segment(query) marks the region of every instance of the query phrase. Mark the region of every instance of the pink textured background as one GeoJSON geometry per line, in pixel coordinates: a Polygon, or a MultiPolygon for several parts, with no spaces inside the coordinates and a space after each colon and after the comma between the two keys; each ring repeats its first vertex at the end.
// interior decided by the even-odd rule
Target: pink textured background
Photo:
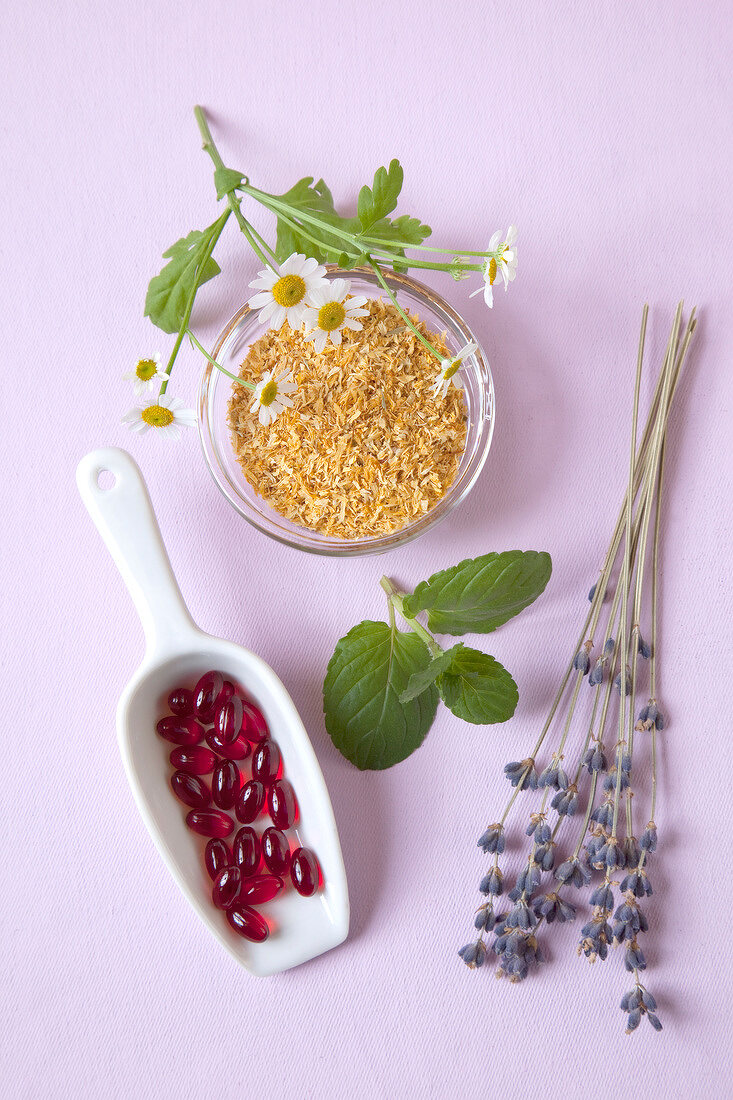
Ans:
{"type": "MultiPolygon", "coordinates": [[[[11,0],[0,39],[2,129],[3,543],[4,774],[2,808],[3,1097],[474,1097],[490,1095],[724,1097],[730,1086],[729,861],[730,853],[729,521],[731,308],[731,23],[728,3],[386,3],[254,4],[88,0],[41,6],[11,0]],[[324,174],[340,204],[348,204],[376,166],[399,154],[406,171],[403,206],[432,224],[436,243],[475,246],[512,220],[520,228],[519,279],[489,314],[464,284],[435,283],[477,328],[496,374],[498,417],[494,446],[480,483],[454,519],[411,547],[380,560],[324,561],[272,544],[235,517],[209,479],[193,432],[177,445],[129,436],[118,421],[131,399],[120,376],[143,353],[170,346],[141,318],[145,287],[163,249],[182,233],[213,220],[212,170],[199,148],[191,107],[206,104],[224,157],[268,189],[283,190],[304,173],[324,174]],[[662,579],[661,692],[672,721],[662,740],[658,856],[654,860],[648,983],[658,998],[665,1031],[625,1037],[618,1001],[629,984],[618,955],[592,968],[574,955],[578,925],[546,937],[551,963],[519,988],[464,970],[455,953],[468,936],[483,861],[475,838],[505,800],[502,763],[528,751],[566,658],[621,499],[639,311],[650,300],[650,348],[659,353],[678,296],[701,307],[700,332],[672,423],[662,579]],[[303,714],[331,792],[350,882],[353,928],[346,946],[278,979],[252,980],[219,949],[175,890],[135,812],[114,740],[114,703],[142,652],[142,634],[126,592],[77,496],[72,475],[80,455],[102,443],[128,446],[143,468],[183,593],[202,627],[250,645],[277,669],[303,714]],[[407,584],[464,556],[517,546],[550,550],[556,569],[547,594],[535,608],[485,642],[519,680],[521,699],[515,721],[492,729],[467,727],[443,711],[419,753],[386,774],[359,774],[332,749],[321,718],[320,684],[333,644],[358,618],[382,616],[381,571],[407,584]]],[[[256,265],[232,229],[217,254],[226,273],[202,293],[194,320],[207,343],[239,305],[256,265]]],[[[186,349],[171,389],[193,405],[200,362],[186,349]]]]}

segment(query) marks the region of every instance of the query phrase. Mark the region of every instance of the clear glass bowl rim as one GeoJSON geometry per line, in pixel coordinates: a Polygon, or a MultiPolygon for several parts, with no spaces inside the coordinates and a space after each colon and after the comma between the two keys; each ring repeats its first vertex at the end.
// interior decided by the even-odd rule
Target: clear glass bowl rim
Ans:
{"type": "MultiPolygon", "coordinates": [[[[467,323],[436,291],[408,275],[389,272],[384,276],[393,293],[405,292],[414,300],[406,304],[409,312],[423,306],[435,313],[458,344],[456,351],[470,342],[476,342],[477,350],[463,360],[462,373],[472,370],[482,396],[482,408],[480,417],[469,415],[467,449],[472,429],[478,428],[467,462],[465,450],[456,478],[445,495],[426,513],[390,534],[346,540],[325,536],[292,523],[271,509],[272,518],[257,512],[228,475],[217,453],[218,441],[213,424],[213,410],[217,384],[225,384],[229,380],[210,363],[206,363],[200,382],[198,404],[198,425],[201,444],[207,466],[218,488],[242,518],[259,531],[281,543],[313,554],[346,557],[385,552],[410,542],[444,519],[467,496],[481,472],[491,445],[495,421],[495,391],[490,366],[479,342],[467,323]]],[[[211,354],[217,360],[242,323],[257,314],[246,303],[231,317],[217,338],[211,354]]],[[[383,297],[383,291],[371,267],[361,267],[345,270],[328,263],[328,274],[335,278],[359,279],[369,284],[383,297]]],[[[225,443],[231,446],[228,430],[225,443]]]]}

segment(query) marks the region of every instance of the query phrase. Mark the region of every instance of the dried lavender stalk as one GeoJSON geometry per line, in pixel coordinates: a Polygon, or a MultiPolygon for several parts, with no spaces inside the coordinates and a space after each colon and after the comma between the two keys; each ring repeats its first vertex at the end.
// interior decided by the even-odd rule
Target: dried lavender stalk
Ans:
{"type": "Polygon", "coordinates": [[[527,758],[507,764],[504,771],[514,789],[500,818],[485,830],[477,844],[494,859],[479,888],[487,899],[478,910],[474,924],[479,936],[458,953],[471,969],[482,966],[492,949],[498,958],[498,974],[519,982],[543,959],[537,933],[542,925],[575,919],[576,907],[567,900],[566,890],[589,888],[594,871],[602,871],[602,881],[590,890],[591,916],[582,929],[578,951],[593,961],[607,958],[610,945],[625,944],[624,963],[634,976],[634,988],[621,1000],[631,1032],[645,1014],[654,1028],[661,1029],[654,999],[639,980],[647,964],[636,937],[649,927],[638,900],[652,892],[645,865],[655,846],[657,732],[664,725],[656,701],[656,655],[659,539],[666,425],[696,321],[694,310],[680,342],[681,303],[677,311],[639,447],[636,441],[639,399],[648,308],[644,307],[635,382],[628,487],[600,576],[589,597],[591,605],[571,658],[535,746],[527,758]],[[498,863],[506,845],[505,825],[521,791],[543,790],[539,809],[531,813],[524,832],[532,839],[528,857],[506,897],[512,904],[507,912],[495,912],[505,888],[505,874],[498,863]],[[633,834],[632,771],[635,730],[651,732],[652,773],[651,816],[639,842],[633,834]],[[585,771],[590,775],[581,829],[571,854],[555,868],[558,833],[581,807],[579,787],[585,771]],[[581,686],[586,675],[593,692],[591,711],[573,769],[565,766],[566,747],[577,715],[582,713],[581,686]],[[652,555],[651,646],[644,641],[640,626],[648,538],[652,513],[655,517],[652,555]],[[560,738],[545,767],[538,773],[535,760],[563,704],[565,708],[560,738]],[[621,567],[597,658],[591,661],[595,636],[620,551],[621,567]],[[650,661],[650,700],[634,721],[640,658],[650,661]],[[618,696],[618,737],[611,759],[603,745],[613,697],[618,696]],[[614,909],[614,874],[625,869],[619,905],[614,909]],[[555,887],[544,894],[538,891],[544,875],[554,869],[555,887]],[[622,801],[625,807],[625,830],[622,836],[620,817],[622,801]],[[601,776],[604,798],[596,805],[601,776]],[[495,937],[490,948],[485,937],[489,932],[495,937]],[[552,827],[548,819],[552,810],[556,816],[552,827]]]}

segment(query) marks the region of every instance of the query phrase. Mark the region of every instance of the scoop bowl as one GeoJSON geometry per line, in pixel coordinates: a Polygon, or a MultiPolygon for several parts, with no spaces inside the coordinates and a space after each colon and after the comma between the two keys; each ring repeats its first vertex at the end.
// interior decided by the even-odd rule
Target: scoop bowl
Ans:
{"type": "MultiPolygon", "coordinates": [[[[117,709],[118,742],[130,787],[146,826],[178,886],[214,936],[237,961],[252,973],[264,977],[291,968],[343,943],[349,931],[349,903],[345,871],[334,817],[325,782],[301,718],[281,681],[263,660],[242,646],[206,634],[193,623],[176,584],[141,473],[129,453],[109,447],[84,456],[77,469],[77,485],[84,502],[111,553],[138,609],[147,640],[144,659],[122,694],[117,709]],[[263,910],[273,930],[266,942],[253,944],[236,934],[211,899],[211,884],[202,861],[203,841],[185,826],[186,811],[170,790],[169,744],[155,733],[156,721],[167,712],[167,695],[178,685],[192,686],[205,671],[216,667],[241,686],[264,714],[271,734],[281,749],[285,774],[296,791],[300,816],[292,832],[298,844],[316,851],[325,880],[321,892],[306,899],[290,887],[263,910]],[[105,488],[111,474],[115,484],[105,488]]],[[[262,816],[253,824],[260,832],[269,822],[262,816]]],[[[161,919],[161,928],[171,926],[161,919]]]]}

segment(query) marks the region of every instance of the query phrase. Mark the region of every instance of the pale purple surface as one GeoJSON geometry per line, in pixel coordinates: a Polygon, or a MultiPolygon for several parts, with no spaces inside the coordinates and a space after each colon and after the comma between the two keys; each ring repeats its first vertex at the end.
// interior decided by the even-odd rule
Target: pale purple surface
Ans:
{"type": "MultiPolygon", "coordinates": [[[[30,5],[14,0],[0,46],[3,81],[3,345],[5,781],[2,809],[3,1097],[381,1097],[569,1096],[723,1097],[730,1087],[730,725],[729,536],[731,292],[730,5],[685,3],[532,5],[455,3],[270,5],[207,3],[30,5]],[[412,546],[380,560],[322,561],[273,544],[238,519],[211,482],[192,431],[179,445],[129,435],[118,422],[131,397],[120,377],[142,353],[171,347],[141,316],[146,283],[171,241],[215,216],[210,165],[199,148],[191,107],[206,104],[223,156],[269,190],[284,190],[302,174],[323,175],[343,205],[379,165],[397,154],[405,167],[404,209],[431,223],[437,244],[477,246],[510,220],[519,225],[519,276],[489,314],[467,284],[434,282],[475,327],[495,370],[498,416],[494,445],[482,479],[456,517],[412,546]],[[519,988],[464,969],[455,952],[469,935],[483,860],[474,840],[506,799],[502,763],[529,750],[573,640],[621,499],[638,322],[644,300],[650,300],[650,347],[658,356],[679,296],[700,307],[701,325],[671,430],[662,581],[661,692],[672,721],[661,742],[660,839],[646,948],[665,1031],[625,1036],[618,1001],[630,984],[618,956],[592,967],[575,956],[578,925],[548,937],[550,964],[519,988]],[[184,597],[203,628],[250,645],[281,674],[304,718],[330,788],[350,882],[353,931],[344,947],[280,978],[257,981],[232,964],[179,896],[136,813],[113,737],[115,701],[142,652],[142,635],[127,594],[75,491],[73,470],[82,453],[108,443],[129,447],[143,468],[184,597]],[[330,745],[321,716],[321,680],[335,640],[360,618],[382,616],[381,572],[407,584],[464,556],[512,547],[547,549],[555,561],[551,586],[536,607],[485,642],[518,679],[521,698],[515,721],[493,729],[471,728],[442,712],[419,753],[387,773],[359,774],[330,745]]],[[[256,266],[232,228],[218,254],[226,273],[200,295],[195,324],[207,343],[241,303],[256,266]]],[[[187,348],[171,391],[193,404],[200,363],[187,348]]]]}

